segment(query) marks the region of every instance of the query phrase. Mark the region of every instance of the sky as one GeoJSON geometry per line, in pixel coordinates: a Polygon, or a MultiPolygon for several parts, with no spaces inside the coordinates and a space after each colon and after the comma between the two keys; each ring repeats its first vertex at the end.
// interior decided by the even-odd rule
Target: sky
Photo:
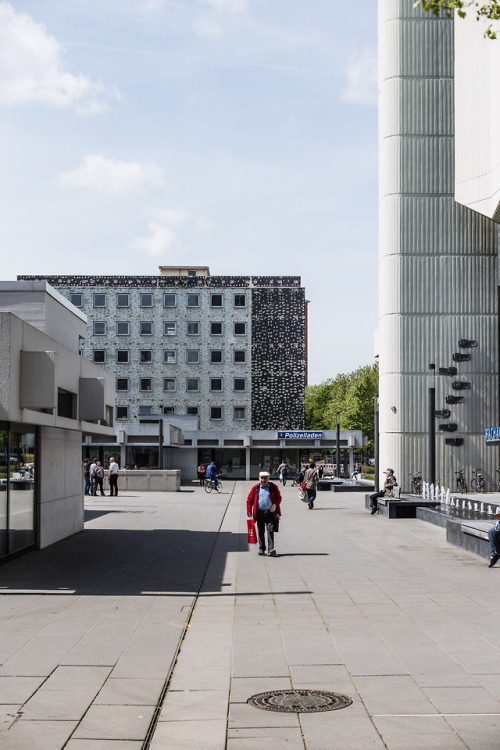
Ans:
{"type": "Polygon", "coordinates": [[[377,322],[378,208],[376,72],[377,21],[375,0],[360,0],[355,4],[339,0],[129,0],[0,0],[0,240],[3,280],[14,280],[18,274],[88,274],[156,275],[160,265],[208,265],[213,275],[300,275],[309,303],[309,384],[314,384],[373,362],[374,332],[377,322]]]}

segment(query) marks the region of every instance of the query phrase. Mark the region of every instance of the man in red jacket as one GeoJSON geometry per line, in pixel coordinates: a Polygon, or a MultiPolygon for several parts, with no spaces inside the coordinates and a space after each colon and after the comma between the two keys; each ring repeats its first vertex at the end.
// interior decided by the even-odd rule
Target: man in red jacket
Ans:
{"type": "Polygon", "coordinates": [[[259,483],[251,489],[247,499],[247,518],[253,517],[257,526],[259,545],[259,555],[265,555],[266,549],[266,531],[267,533],[267,551],[268,556],[276,556],[276,551],[274,545],[274,527],[281,514],[280,510],[281,496],[278,488],[275,484],[270,482],[270,474],[266,470],[259,473],[259,483]]]}

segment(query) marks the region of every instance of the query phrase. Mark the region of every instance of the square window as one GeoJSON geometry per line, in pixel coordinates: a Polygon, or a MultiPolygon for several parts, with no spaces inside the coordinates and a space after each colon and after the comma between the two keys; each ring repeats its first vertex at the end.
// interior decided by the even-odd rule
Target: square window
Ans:
{"type": "Polygon", "coordinates": [[[216,406],[212,406],[210,409],[210,419],[213,420],[221,420],[222,418],[222,407],[216,406]]]}
{"type": "Polygon", "coordinates": [[[128,308],[129,306],[129,294],[127,293],[117,293],[117,307],[122,308],[128,308]]]}
{"type": "Polygon", "coordinates": [[[221,391],[222,389],[222,379],[220,378],[211,378],[210,381],[210,390],[213,391],[221,391]]]}
{"type": "Polygon", "coordinates": [[[152,406],[150,405],[142,405],[140,406],[139,407],[139,416],[145,416],[152,415],[152,406]]]}
{"type": "Polygon", "coordinates": [[[246,351],[244,350],[235,350],[234,353],[234,363],[245,363],[246,361],[246,351]]]}
{"type": "Polygon", "coordinates": [[[149,321],[141,321],[140,324],[140,335],[152,335],[153,333],[153,322],[149,321]]]}
{"type": "Polygon", "coordinates": [[[140,390],[144,392],[144,391],[148,391],[148,392],[152,391],[152,379],[150,378],[140,378],[140,390]]]}
{"type": "Polygon", "coordinates": [[[81,308],[83,305],[83,295],[80,293],[71,293],[70,296],[70,302],[75,306],[81,308]]]}
{"type": "Polygon", "coordinates": [[[173,293],[164,293],[163,298],[163,306],[167,308],[171,308],[176,306],[176,297],[177,295],[173,293]]]}
{"type": "Polygon", "coordinates": [[[211,322],[211,329],[210,331],[211,335],[222,335],[222,322],[211,322]]]}
{"type": "Polygon", "coordinates": [[[130,323],[127,321],[118,321],[116,324],[116,334],[119,335],[129,335],[130,331],[130,323]]]}
{"type": "Polygon", "coordinates": [[[222,307],[223,303],[223,299],[221,294],[211,294],[211,307],[222,307]]]}
{"type": "Polygon", "coordinates": [[[189,278],[190,277],[196,277],[197,273],[196,270],[188,270],[187,274],[189,278]]]}
{"type": "Polygon", "coordinates": [[[128,406],[116,406],[116,418],[119,419],[127,419],[128,417],[128,406]]]}
{"type": "Polygon", "coordinates": [[[175,364],[176,362],[176,351],[174,350],[164,350],[164,363],[167,364],[175,364]]]}
{"type": "Polygon", "coordinates": [[[193,350],[187,350],[186,355],[186,362],[189,363],[199,363],[200,360],[199,355],[199,350],[195,349],[193,350]]]}
{"type": "Polygon", "coordinates": [[[188,294],[187,297],[187,307],[199,307],[199,295],[197,294],[188,294]]]}
{"type": "Polygon", "coordinates": [[[106,305],[106,295],[103,293],[94,293],[93,296],[93,305],[95,308],[100,307],[105,307],[106,305]]]}
{"type": "Polygon", "coordinates": [[[210,354],[211,358],[211,363],[221,363],[222,361],[222,350],[211,350],[210,354]]]}
{"type": "Polygon", "coordinates": [[[100,364],[105,363],[106,359],[106,354],[105,350],[94,350],[93,353],[93,359],[94,363],[96,363],[100,364]]]}
{"type": "Polygon", "coordinates": [[[198,407],[196,406],[188,406],[186,411],[187,415],[191,415],[193,416],[198,415],[199,411],[198,407]]]}
{"type": "Polygon", "coordinates": [[[152,350],[141,350],[140,353],[140,360],[141,364],[144,363],[152,363],[152,358],[153,360],[152,353],[153,355],[152,350]]]}
{"type": "Polygon", "coordinates": [[[96,335],[105,335],[106,333],[106,322],[102,321],[95,321],[93,324],[93,334],[96,335]]]}
{"type": "Polygon", "coordinates": [[[197,378],[187,378],[186,383],[186,390],[189,391],[198,391],[199,389],[199,379],[197,378]]]}
{"type": "Polygon", "coordinates": [[[233,389],[236,391],[245,391],[246,389],[246,382],[244,378],[234,378],[233,385],[233,389]]]}
{"type": "Polygon", "coordinates": [[[199,335],[199,325],[201,325],[197,322],[188,322],[187,325],[187,335],[199,335]]]}
{"type": "Polygon", "coordinates": [[[235,406],[233,416],[234,420],[240,420],[245,419],[245,407],[241,406],[235,406]]]}
{"type": "Polygon", "coordinates": [[[116,353],[116,359],[117,363],[124,364],[128,364],[129,362],[129,351],[127,350],[117,350],[116,353]]]}
{"type": "Polygon", "coordinates": [[[246,307],[246,299],[245,294],[235,294],[234,297],[234,306],[237,307],[246,307]]]}
{"type": "Polygon", "coordinates": [[[116,390],[119,391],[128,391],[129,389],[129,379],[127,378],[117,378],[116,383],[116,390]]]}
{"type": "Polygon", "coordinates": [[[174,378],[164,378],[163,385],[164,392],[165,391],[175,391],[176,389],[176,379],[174,378]]]}
{"type": "Polygon", "coordinates": [[[143,307],[152,307],[153,305],[153,294],[151,293],[140,293],[140,306],[143,307]]]}
{"type": "Polygon", "coordinates": [[[164,322],[164,335],[169,336],[177,335],[176,334],[176,322],[168,321],[169,322],[164,322]]]}
{"type": "Polygon", "coordinates": [[[163,414],[166,415],[171,415],[175,414],[175,407],[173,406],[164,406],[163,409],[163,414]]]}
{"type": "Polygon", "coordinates": [[[246,334],[246,322],[235,322],[234,325],[234,334],[237,335],[242,335],[246,334]]]}

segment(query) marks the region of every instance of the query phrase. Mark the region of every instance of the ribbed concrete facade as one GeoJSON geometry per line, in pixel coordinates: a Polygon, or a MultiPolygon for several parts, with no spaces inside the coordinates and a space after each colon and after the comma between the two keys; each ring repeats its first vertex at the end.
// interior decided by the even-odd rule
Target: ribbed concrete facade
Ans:
{"type": "Polygon", "coordinates": [[[391,465],[403,487],[408,485],[409,473],[419,470],[428,475],[428,413],[429,363],[442,367],[458,366],[457,376],[436,376],[436,409],[450,408],[450,419],[436,419],[437,447],[436,474],[440,482],[452,487],[456,469],[482,468],[490,487],[495,478],[496,454],[485,446],[484,428],[498,421],[498,368],[497,227],[484,217],[454,202],[454,96],[453,21],[435,18],[413,7],[413,0],[379,0],[380,211],[379,269],[380,445],[381,470],[391,465]],[[468,350],[458,348],[459,339],[477,339],[478,347],[468,350]],[[471,362],[454,363],[453,352],[471,353],[471,362]],[[459,425],[455,433],[441,433],[438,425],[450,422],[459,425]],[[446,395],[464,395],[464,404],[446,405],[446,395]],[[451,383],[462,380],[472,382],[469,391],[454,390],[451,383]],[[445,445],[445,437],[463,436],[462,447],[445,445]]]}

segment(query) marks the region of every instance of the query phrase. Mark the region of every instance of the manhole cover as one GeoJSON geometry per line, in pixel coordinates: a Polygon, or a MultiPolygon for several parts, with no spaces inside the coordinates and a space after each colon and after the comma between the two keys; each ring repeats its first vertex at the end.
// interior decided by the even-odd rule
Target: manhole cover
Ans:
{"type": "Polygon", "coordinates": [[[331,692],[314,690],[277,690],[254,695],[248,699],[247,703],[259,709],[280,712],[310,713],[315,712],[330,711],[344,708],[352,704],[352,699],[347,696],[331,692]]]}

